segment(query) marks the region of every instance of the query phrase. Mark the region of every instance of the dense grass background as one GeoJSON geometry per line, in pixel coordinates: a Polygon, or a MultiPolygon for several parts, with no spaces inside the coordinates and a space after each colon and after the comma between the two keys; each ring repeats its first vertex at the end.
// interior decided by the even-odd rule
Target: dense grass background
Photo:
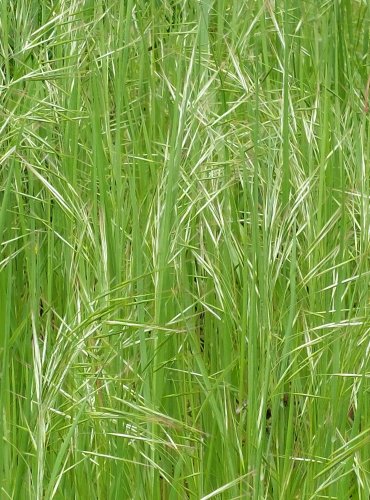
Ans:
{"type": "Polygon", "coordinates": [[[308,499],[370,499],[369,307],[370,261],[370,130],[365,98],[369,69],[370,8],[367,1],[225,0],[107,0],[2,0],[0,10],[0,295],[0,435],[0,498],[5,499],[308,499]]]}

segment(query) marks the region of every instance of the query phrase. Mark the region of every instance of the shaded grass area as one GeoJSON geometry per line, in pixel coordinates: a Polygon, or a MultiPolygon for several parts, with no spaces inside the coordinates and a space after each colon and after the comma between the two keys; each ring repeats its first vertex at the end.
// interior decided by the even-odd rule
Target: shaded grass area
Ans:
{"type": "Polygon", "coordinates": [[[0,498],[159,499],[348,499],[368,499],[370,494],[369,313],[370,244],[369,135],[368,93],[370,9],[365,1],[296,2],[292,0],[108,1],[2,1],[0,8],[0,326],[0,435],[0,498]]]}

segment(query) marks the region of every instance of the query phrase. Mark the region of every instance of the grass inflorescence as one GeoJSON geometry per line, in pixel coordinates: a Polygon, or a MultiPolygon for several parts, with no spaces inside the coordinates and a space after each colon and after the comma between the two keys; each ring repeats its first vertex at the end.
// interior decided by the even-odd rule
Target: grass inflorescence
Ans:
{"type": "Polygon", "coordinates": [[[366,1],[332,0],[307,2],[264,0],[65,1],[3,0],[0,7],[0,384],[0,497],[6,499],[238,499],[369,499],[370,491],[369,307],[370,251],[369,5],[366,1]]]}

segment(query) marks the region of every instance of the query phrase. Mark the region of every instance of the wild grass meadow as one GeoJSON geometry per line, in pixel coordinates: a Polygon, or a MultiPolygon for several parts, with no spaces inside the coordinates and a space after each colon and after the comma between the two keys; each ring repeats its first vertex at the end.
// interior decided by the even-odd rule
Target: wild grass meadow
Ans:
{"type": "Polygon", "coordinates": [[[0,500],[165,500],[304,499],[370,500],[370,168],[369,57],[370,3],[364,0],[4,0],[0,1],[0,500]]]}

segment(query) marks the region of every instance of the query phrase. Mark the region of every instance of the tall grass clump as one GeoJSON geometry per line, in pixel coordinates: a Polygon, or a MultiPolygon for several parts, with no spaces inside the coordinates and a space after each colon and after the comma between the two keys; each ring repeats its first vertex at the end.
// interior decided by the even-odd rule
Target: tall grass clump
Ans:
{"type": "Polygon", "coordinates": [[[0,7],[0,492],[1,499],[171,499],[369,499],[370,493],[370,167],[370,134],[368,102],[370,6],[367,1],[223,0],[70,0],[2,0],[0,7]]]}

